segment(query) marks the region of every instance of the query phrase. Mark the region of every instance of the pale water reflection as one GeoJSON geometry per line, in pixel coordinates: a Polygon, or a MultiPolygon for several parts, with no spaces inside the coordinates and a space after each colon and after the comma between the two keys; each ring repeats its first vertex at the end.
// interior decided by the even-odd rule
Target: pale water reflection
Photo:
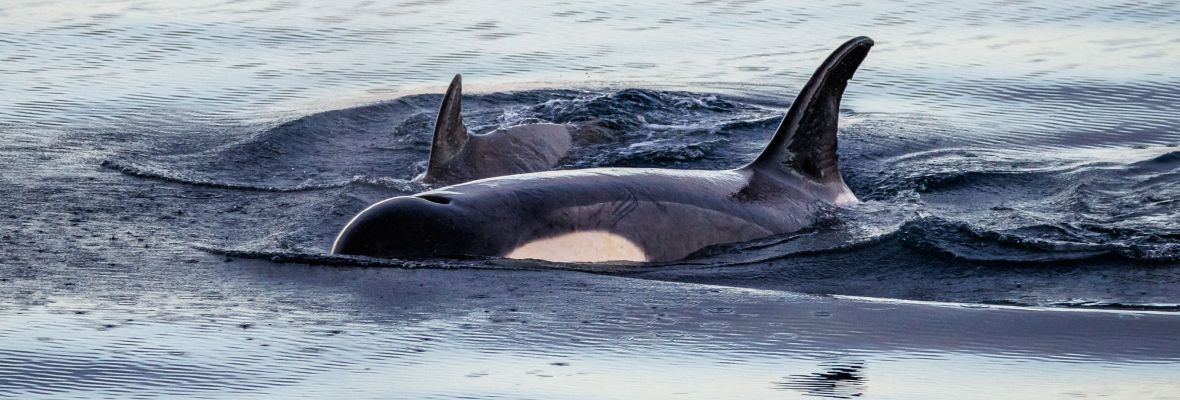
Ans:
{"type": "Polygon", "coordinates": [[[1175,2],[898,2],[654,1],[632,2],[307,1],[196,1],[6,2],[0,5],[0,328],[0,398],[859,398],[914,399],[1179,398],[1180,266],[1180,172],[1180,6],[1175,2]],[[607,166],[719,169],[741,164],[758,152],[798,88],[833,46],[860,34],[878,43],[844,96],[840,147],[845,178],[865,204],[836,213],[808,232],[715,249],[678,265],[592,267],[488,260],[389,261],[373,269],[324,255],[334,233],[355,212],[382,198],[422,190],[409,179],[421,172],[439,92],[454,73],[466,75],[466,122],[478,132],[522,122],[557,122],[589,133],[560,168],[607,166]],[[944,302],[877,301],[852,296],[944,302]]]}
{"type": "Polygon", "coordinates": [[[219,300],[142,299],[132,305],[60,302],[7,309],[0,330],[6,341],[0,351],[0,393],[20,398],[126,397],[243,398],[303,397],[398,398],[753,398],[809,396],[836,398],[992,398],[1035,399],[1068,397],[1177,398],[1180,354],[1174,339],[1180,320],[1168,313],[1052,310],[847,300],[671,283],[660,283],[563,273],[495,271],[363,271],[366,289],[334,300],[324,296],[353,285],[348,269],[338,281],[316,283],[324,268],[260,266],[247,269],[288,277],[268,283],[279,297],[299,292],[308,299],[269,304],[256,302],[249,288],[219,300]],[[487,282],[488,287],[463,287],[471,280],[487,282]]]}

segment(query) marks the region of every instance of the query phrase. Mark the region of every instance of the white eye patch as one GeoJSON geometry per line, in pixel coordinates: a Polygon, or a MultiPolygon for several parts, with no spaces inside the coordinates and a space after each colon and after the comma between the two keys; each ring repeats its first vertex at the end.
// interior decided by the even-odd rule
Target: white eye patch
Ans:
{"type": "Polygon", "coordinates": [[[649,260],[646,254],[637,244],[622,236],[604,231],[585,231],[571,233],[529,242],[509,252],[505,257],[515,259],[535,259],[558,262],[591,262],[622,261],[645,262],[649,260]]]}

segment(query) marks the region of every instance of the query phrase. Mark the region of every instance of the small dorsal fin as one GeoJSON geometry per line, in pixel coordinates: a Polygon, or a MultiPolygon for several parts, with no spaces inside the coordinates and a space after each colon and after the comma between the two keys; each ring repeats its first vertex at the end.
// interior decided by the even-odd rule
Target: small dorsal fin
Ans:
{"type": "Polygon", "coordinates": [[[790,170],[821,183],[844,183],[840,174],[837,152],[837,130],[841,97],[846,86],[874,43],[870,38],[861,36],[850,40],[839,47],[823,62],[800,92],[769,144],[757,158],[744,168],[790,170]]]}
{"type": "Polygon", "coordinates": [[[451,160],[460,153],[470,136],[463,122],[461,111],[461,94],[462,78],[460,74],[456,74],[451,82],[441,103],[436,122],[433,140],[428,163],[428,167],[425,177],[431,179],[443,171],[451,160]]]}

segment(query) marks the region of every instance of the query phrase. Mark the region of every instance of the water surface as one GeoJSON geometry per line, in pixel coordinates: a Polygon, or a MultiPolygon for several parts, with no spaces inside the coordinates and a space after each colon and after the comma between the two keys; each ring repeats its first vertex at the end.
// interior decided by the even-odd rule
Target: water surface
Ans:
{"type": "Polygon", "coordinates": [[[1180,4],[1173,2],[790,3],[768,2],[502,2],[493,7],[471,2],[105,2],[0,4],[0,221],[0,398],[290,397],[423,398],[781,397],[962,398],[1027,397],[1177,398],[1178,346],[1173,338],[1180,294],[1180,233],[1177,229],[1180,161],[1180,4]],[[864,204],[827,214],[813,230],[707,250],[672,266],[570,265],[498,260],[343,260],[325,255],[334,233],[356,212],[377,200],[424,189],[409,180],[422,171],[440,90],[455,72],[466,76],[465,119],[477,132],[536,120],[573,126],[581,141],[559,169],[604,166],[716,169],[740,166],[759,152],[800,86],[832,47],[861,34],[878,42],[844,96],[840,141],[844,175],[864,204]]]}

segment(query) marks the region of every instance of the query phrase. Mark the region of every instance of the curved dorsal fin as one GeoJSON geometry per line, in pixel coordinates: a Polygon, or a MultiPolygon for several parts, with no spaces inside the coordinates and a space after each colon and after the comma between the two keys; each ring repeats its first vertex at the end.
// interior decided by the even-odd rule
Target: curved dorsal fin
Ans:
{"type": "Polygon", "coordinates": [[[744,168],[790,170],[821,183],[843,183],[838,164],[837,147],[837,131],[840,101],[848,80],[852,77],[874,43],[870,38],[861,36],[847,41],[833,52],[819,67],[798,95],[769,144],[757,158],[744,168]]]}
{"type": "Polygon", "coordinates": [[[463,122],[461,111],[461,94],[462,78],[460,74],[456,74],[451,82],[441,103],[436,122],[432,145],[425,177],[429,179],[443,171],[447,165],[463,148],[470,136],[463,122]]]}

